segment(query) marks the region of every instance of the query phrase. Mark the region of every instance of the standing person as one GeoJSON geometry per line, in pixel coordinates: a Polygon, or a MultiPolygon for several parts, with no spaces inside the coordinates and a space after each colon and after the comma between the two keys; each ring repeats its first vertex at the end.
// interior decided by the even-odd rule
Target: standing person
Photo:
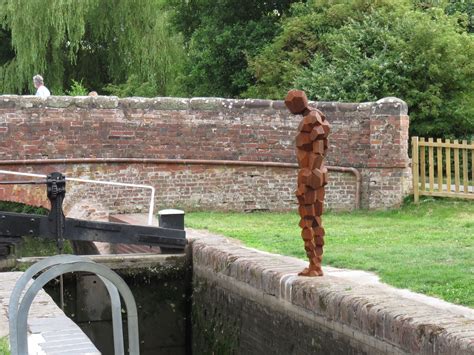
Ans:
{"type": "Polygon", "coordinates": [[[40,75],[38,74],[33,77],[33,81],[34,85],[37,90],[35,95],[40,97],[45,98],[51,95],[50,92],[44,84],[43,77],[40,75]]]}

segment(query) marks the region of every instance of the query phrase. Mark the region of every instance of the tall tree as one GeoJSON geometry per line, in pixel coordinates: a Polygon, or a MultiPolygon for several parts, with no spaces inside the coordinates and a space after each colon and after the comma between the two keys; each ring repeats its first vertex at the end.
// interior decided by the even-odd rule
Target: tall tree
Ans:
{"type": "Polygon", "coordinates": [[[274,0],[266,1],[244,0],[174,0],[175,10],[174,23],[177,29],[184,35],[188,51],[188,57],[182,82],[184,88],[188,95],[238,97],[253,81],[252,75],[248,71],[248,58],[254,56],[261,48],[272,39],[279,29],[278,21],[295,0],[274,0]]]}
{"type": "Polygon", "coordinates": [[[305,90],[311,99],[343,101],[371,101],[390,96],[396,96],[407,101],[410,111],[412,134],[427,135],[442,137],[468,137],[474,133],[474,43],[474,37],[466,32],[466,23],[457,16],[446,15],[443,8],[434,7],[421,10],[416,9],[411,2],[400,0],[381,0],[376,2],[369,0],[315,0],[305,5],[298,5],[293,10],[293,15],[284,20],[281,32],[262,52],[250,62],[258,83],[247,91],[248,96],[281,98],[289,88],[296,87],[305,90]]]}
{"type": "Polygon", "coordinates": [[[106,84],[125,84],[130,77],[136,77],[140,83],[148,82],[154,93],[164,95],[170,93],[184,55],[181,38],[170,32],[168,24],[169,11],[164,0],[80,0],[51,0],[47,1],[35,0],[24,1],[18,0],[2,0],[0,4],[0,25],[6,33],[11,33],[11,44],[4,41],[2,47],[11,46],[14,50],[14,57],[0,64],[0,90],[5,93],[19,93],[32,90],[31,78],[34,73],[44,73],[45,80],[55,93],[59,93],[69,86],[70,79],[82,80],[90,89],[99,90],[106,84]]]}

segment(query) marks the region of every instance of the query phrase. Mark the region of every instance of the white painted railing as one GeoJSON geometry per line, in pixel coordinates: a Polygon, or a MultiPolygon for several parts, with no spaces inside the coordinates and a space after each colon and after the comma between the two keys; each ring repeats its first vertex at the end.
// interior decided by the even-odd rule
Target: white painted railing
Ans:
{"type": "MultiPolygon", "coordinates": [[[[122,183],[110,181],[95,180],[87,179],[74,178],[66,176],[66,181],[70,181],[82,183],[102,184],[103,185],[119,186],[137,188],[150,189],[151,193],[148,216],[148,225],[152,225],[153,223],[154,204],[155,194],[155,189],[153,186],[147,185],[136,184],[122,183]]],[[[0,170],[0,174],[33,177],[46,178],[46,175],[38,174],[26,173],[4,170],[0,170]]]]}

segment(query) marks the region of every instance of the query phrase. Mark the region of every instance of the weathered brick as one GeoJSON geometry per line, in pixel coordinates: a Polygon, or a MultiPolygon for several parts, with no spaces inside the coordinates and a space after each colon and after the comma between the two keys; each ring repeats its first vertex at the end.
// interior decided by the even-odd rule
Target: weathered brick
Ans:
{"type": "MultiPolygon", "coordinates": [[[[29,96],[3,96],[0,100],[0,160],[84,158],[168,158],[226,160],[296,163],[295,138],[300,118],[292,115],[285,109],[283,101],[255,100],[233,100],[213,98],[135,98],[119,99],[115,97],[51,97],[45,100],[29,96]]],[[[157,187],[158,194],[157,205],[180,206],[188,208],[249,209],[290,209],[296,207],[296,199],[292,193],[296,187],[296,170],[288,168],[250,167],[156,164],[126,164],[92,165],[77,165],[25,166],[10,166],[11,170],[46,172],[58,169],[75,176],[146,183],[157,187]],[[169,174],[165,177],[157,174],[165,171],[169,174]],[[118,176],[117,169],[122,169],[123,174],[118,176]]],[[[401,101],[356,104],[310,102],[310,106],[323,110],[332,126],[327,161],[328,166],[356,167],[362,174],[362,207],[374,208],[397,206],[411,187],[408,154],[408,120],[401,101]]],[[[355,178],[347,173],[331,172],[327,195],[328,207],[335,209],[350,209],[354,207],[355,178]]],[[[114,208],[124,209],[147,205],[145,193],[137,191],[132,193],[144,203],[131,204],[128,196],[117,190],[115,199],[98,189],[90,188],[114,208]]],[[[38,202],[38,194],[29,193],[32,199],[23,202],[38,202]]],[[[18,200],[18,194],[9,198],[18,200]]],[[[82,186],[84,192],[91,190],[82,186]]]]}

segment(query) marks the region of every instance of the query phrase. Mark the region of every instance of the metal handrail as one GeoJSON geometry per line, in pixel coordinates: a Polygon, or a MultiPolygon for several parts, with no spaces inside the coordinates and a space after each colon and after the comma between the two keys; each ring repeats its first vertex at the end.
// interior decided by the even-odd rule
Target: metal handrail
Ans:
{"type": "Polygon", "coordinates": [[[20,354],[28,354],[28,346],[26,334],[27,328],[27,319],[29,310],[36,295],[44,286],[47,283],[53,279],[63,274],[71,272],[89,272],[105,278],[112,282],[119,292],[125,302],[127,310],[127,317],[130,355],[139,355],[138,317],[136,304],[132,293],[123,279],[110,269],[102,265],[87,261],[58,265],[53,267],[44,273],[35,280],[21,301],[18,313],[18,331],[22,331],[19,335],[26,335],[23,337],[19,337],[18,349],[20,354]]]}
{"type": "MultiPolygon", "coordinates": [[[[138,188],[150,189],[151,191],[148,218],[148,225],[152,225],[153,223],[154,204],[155,196],[156,191],[154,187],[150,185],[136,184],[122,183],[110,181],[94,180],[88,179],[72,178],[66,176],[66,181],[71,181],[83,183],[101,184],[105,185],[118,186],[138,188]]],[[[15,175],[19,176],[38,177],[45,178],[48,176],[46,175],[19,172],[6,170],[0,170],[0,174],[15,175]]]]}
{"type": "Polygon", "coordinates": [[[28,354],[27,329],[27,319],[29,310],[36,295],[46,283],[56,277],[68,272],[83,271],[95,273],[104,283],[111,298],[115,355],[124,355],[124,349],[120,296],[121,294],[127,307],[130,354],[139,354],[138,326],[138,320],[136,306],[132,293],[124,281],[114,272],[105,266],[97,264],[86,257],[67,255],[60,255],[45,259],[35,264],[26,271],[18,281],[12,293],[9,309],[10,318],[11,350],[13,355],[28,354]],[[26,292],[18,307],[18,303],[22,292],[33,276],[49,267],[51,267],[34,281],[26,292]]]}
{"type": "MultiPolygon", "coordinates": [[[[229,166],[267,167],[284,168],[298,168],[298,164],[294,163],[255,161],[233,160],[220,160],[198,159],[178,159],[156,158],[64,158],[60,159],[29,159],[7,160],[0,160],[0,166],[5,165],[37,165],[60,164],[150,164],[166,164],[189,165],[206,165],[229,166]]],[[[356,178],[355,203],[355,210],[359,209],[361,204],[362,178],[361,173],[358,168],[352,167],[333,166],[327,165],[328,170],[331,171],[353,174],[356,178]]],[[[403,167],[395,164],[393,168],[403,167]]]]}

